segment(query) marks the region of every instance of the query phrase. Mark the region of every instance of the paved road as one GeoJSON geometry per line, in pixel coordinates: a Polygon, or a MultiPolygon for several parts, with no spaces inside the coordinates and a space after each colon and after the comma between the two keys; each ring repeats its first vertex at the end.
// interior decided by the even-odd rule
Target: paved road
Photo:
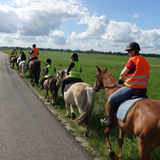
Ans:
{"type": "Polygon", "coordinates": [[[63,126],[49,111],[45,106],[26,84],[19,76],[15,70],[10,68],[8,60],[8,55],[0,52],[0,160],[92,160],[93,158],[88,155],[88,154],[82,147],[69,133],[63,126]]]}

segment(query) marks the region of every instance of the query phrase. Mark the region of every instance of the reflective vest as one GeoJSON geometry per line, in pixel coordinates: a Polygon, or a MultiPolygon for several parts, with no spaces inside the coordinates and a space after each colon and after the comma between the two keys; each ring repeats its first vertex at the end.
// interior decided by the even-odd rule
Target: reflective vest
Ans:
{"type": "Polygon", "coordinates": [[[31,58],[33,58],[38,57],[38,53],[39,53],[37,48],[33,48],[33,53],[31,54],[31,58]]]}
{"type": "Polygon", "coordinates": [[[73,61],[75,65],[72,69],[71,68],[70,75],[68,75],[72,78],[81,78],[80,74],[81,66],[80,62],[78,61],[73,61]]]}
{"type": "Polygon", "coordinates": [[[136,67],[135,71],[133,72],[135,73],[129,73],[126,75],[124,84],[129,87],[134,88],[146,89],[148,85],[149,75],[150,66],[148,62],[143,56],[140,55],[136,56],[135,56],[129,59],[131,60],[135,63],[136,67]]]}
{"type": "Polygon", "coordinates": [[[47,69],[48,67],[48,73],[49,74],[45,75],[45,78],[55,77],[56,75],[55,74],[55,70],[53,65],[51,64],[46,67],[47,69]]]}
{"type": "Polygon", "coordinates": [[[12,56],[15,56],[16,58],[17,52],[15,50],[12,56]]]}

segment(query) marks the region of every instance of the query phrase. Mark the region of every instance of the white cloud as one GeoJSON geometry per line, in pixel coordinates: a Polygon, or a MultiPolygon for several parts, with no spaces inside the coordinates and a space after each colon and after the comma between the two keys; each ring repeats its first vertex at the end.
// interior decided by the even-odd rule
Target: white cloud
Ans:
{"type": "MultiPolygon", "coordinates": [[[[103,51],[109,51],[116,52],[114,51],[124,52],[126,46],[129,42],[134,41],[138,42],[142,48],[142,52],[153,53],[153,52],[158,53],[160,50],[160,30],[156,29],[152,30],[143,30],[139,28],[136,24],[132,24],[127,22],[118,22],[108,19],[106,15],[98,16],[95,14],[90,16],[87,8],[83,7],[83,3],[79,0],[48,0],[44,1],[40,0],[15,0],[4,4],[0,3],[0,42],[1,46],[16,46],[31,47],[33,43],[37,43],[37,47],[46,48],[55,48],[72,49],[89,50],[91,49],[103,51]],[[76,27],[69,24],[64,24],[62,23],[69,20],[75,20],[75,24],[78,21],[77,25],[81,27],[85,24],[88,28],[80,32],[76,27]],[[68,26],[65,25],[70,25],[70,29],[74,28],[74,31],[67,34],[65,30],[68,26]],[[71,35],[68,37],[65,35],[71,35]]],[[[135,14],[131,16],[137,18],[142,15],[135,13],[135,14]]]]}

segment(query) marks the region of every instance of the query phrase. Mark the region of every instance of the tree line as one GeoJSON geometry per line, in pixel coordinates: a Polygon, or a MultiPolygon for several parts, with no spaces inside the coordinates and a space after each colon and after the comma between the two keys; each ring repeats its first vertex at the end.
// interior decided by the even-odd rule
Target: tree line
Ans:
{"type": "MultiPolygon", "coordinates": [[[[64,49],[60,49],[44,48],[38,48],[38,50],[45,50],[52,51],[67,52],[73,52],[80,53],[95,54],[100,54],[115,55],[128,56],[128,53],[117,52],[113,52],[109,51],[108,52],[100,51],[96,51],[92,49],[90,50],[83,51],[78,49],[79,50],[64,49]]],[[[145,57],[158,57],[156,58],[160,57],[160,54],[148,53],[149,54],[144,53],[140,53],[145,57]]],[[[10,47],[5,46],[1,47],[0,48],[1,49],[9,49],[14,50],[12,49],[20,50],[21,47],[16,47],[18,46],[14,47],[10,47]]],[[[31,47],[28,47],[24,48],[21,49],[25,50],[32,50],[32,49],[31,47]]]]}

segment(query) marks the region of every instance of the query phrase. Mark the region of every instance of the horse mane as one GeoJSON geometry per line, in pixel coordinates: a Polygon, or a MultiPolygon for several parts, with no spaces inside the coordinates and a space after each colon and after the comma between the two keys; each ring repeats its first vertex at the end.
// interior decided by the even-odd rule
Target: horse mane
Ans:
{"type": "Polygon", "coordinates": [[[65,77],[66,73],[66,70],[62,70],[60,73],[60,80],[61,80],[65,77]]]}

